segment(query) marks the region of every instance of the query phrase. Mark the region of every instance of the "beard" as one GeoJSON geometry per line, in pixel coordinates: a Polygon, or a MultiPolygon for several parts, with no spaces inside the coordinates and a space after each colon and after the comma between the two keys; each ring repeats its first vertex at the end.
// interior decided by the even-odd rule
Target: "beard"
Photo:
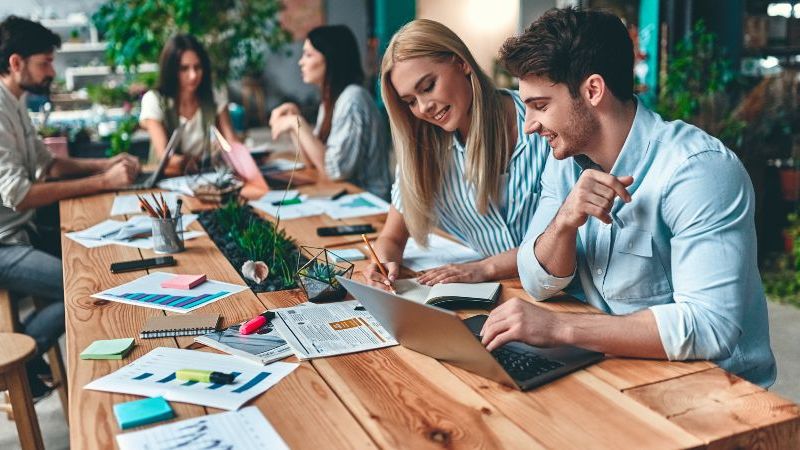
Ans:
{"type": "Polygon", "coordinates": [[[30,73],[26,69],[20,82],[20,87],[26,91],[38,95],[49,95],[50,91],[50,87],[53,80],[53,77],[46,77],[38,82],[34,81],[30,73]]]}
{"type": "Polygon", "coordinates": [[[558,133],[564,146],[561,150],[565,157],[576,156],[574,155],[584,154],[591,144],[592,140],[599,134],[600,124],[598,119],[589,106],[587,106],[584,99],[579,97],[573,100],[567,125],[564,129],[565,133],[558,133]]]}

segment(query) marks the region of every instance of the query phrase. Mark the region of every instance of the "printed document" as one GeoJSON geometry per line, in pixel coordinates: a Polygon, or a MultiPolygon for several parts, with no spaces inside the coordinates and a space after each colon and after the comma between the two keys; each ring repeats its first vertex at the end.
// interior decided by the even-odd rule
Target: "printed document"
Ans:
{"type": "Polygon", "coordinates": [[[426,249],[422,248],[413,238],[408,239],[403,255],[403,265],[414,271],[423,271],[449,264],[455,264],[468,262],[482,259],[482,256],[477,252],[459,243],[431,233],[428,240],[429,247],[426,249]]]}
{"type": "Polygon", "coordinates": [[[121,393],[151,397],[161,396],[170,401],[184,402],[235,411],[248,401],[264,392],[294,370],[299,364],[278,362],[265,366],[259,366],[230,355],[222,355],[201,351],[159,347],[114,372],[90,382],[83,388],[92,390],[121,393]],[[187,369],[215,371],[235,374],[234,384],[218,384],[178,380],[175,372],[187,369]]]}
{"type": "Polygon", "coordinates": [[[214,414],[183,420],[143,430],[116,435],[117,442],[121,450],[182,450],[235,449],[262,450],[281,450],[289,448],[277,432],[256,407],[252,406],[239,411],[214,414]]]}
{"type": "Polygon", "coordinates": [[[314,304],[306,303],[298,306],[273,310],[277,315],[271,322],[301,360],[345,354],[393,346],[399,344],[356,300],[325,304],[314,304]]]}

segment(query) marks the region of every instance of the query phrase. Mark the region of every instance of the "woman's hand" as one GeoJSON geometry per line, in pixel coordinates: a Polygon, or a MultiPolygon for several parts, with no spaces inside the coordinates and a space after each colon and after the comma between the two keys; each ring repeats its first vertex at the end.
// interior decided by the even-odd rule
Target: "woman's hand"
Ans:
{"type": "Polygon", "coordinates": [[[484,261],[476,261],[476,262],[461,264],[450,264],[429,270],[418,277],[418,282],[431,286],[440,283],[476,283],[490,280],[490,276],[486,268],[489,265],[484,261]]]}
{"type": "Polygon", "coordinates": [[[277,121],[281,117],[289,115],[300,115],[300,109],[295,103],[284,103],[272,110],[269,121],[269,126],[274,128],[273,121],[277,121]]]}
{"type": "Polygon", "coordinates": [[[304,121],[301,116],[293,114],[284,115],[274,120],[270,120],[271,131],[273,140],[277,140],[281,134],[292,131],[297,128],[298,119],[302,122],[304,121]]]}
{"type": "Polygon", "coordinates": [[[400,264],[396,262],[384,262],[383,265],[387,272],[388,277],[384,276],[378,268],[376,263],[369,264],[366,269],[362,272],[367,282],[370,286],[389,291],[393,290],[392,284],[398,277],[400,268],[400,264]]]}

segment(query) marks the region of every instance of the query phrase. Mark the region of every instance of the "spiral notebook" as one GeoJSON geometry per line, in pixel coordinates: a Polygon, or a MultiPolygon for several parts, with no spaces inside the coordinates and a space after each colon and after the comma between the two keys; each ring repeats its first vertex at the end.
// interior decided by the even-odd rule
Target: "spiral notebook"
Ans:
{"type": "Polygon", "coordinates": [[[220,318],[219,314],[187,314],[185,315],[162,315],[150,317],[140,333],[140,338],[144,339],[177,336],[189,336],[200,335],[210,333],[216,330],[220,318]]]}

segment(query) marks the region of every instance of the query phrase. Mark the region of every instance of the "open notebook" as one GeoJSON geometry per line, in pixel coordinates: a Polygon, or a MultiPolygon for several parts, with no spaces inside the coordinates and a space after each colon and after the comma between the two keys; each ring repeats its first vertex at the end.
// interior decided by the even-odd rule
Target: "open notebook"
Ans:
{"type": "Polygon", "coordinates": [[[500,291],[500,284],[496,282],[478,283],[455,283],[437,284],[433,286],[427,286],[419,283],[414,279],[402,279],[394,282],[394,286],[399,296],[419,302],[447,309],[488,309],[494,305],[500,291]]]}

